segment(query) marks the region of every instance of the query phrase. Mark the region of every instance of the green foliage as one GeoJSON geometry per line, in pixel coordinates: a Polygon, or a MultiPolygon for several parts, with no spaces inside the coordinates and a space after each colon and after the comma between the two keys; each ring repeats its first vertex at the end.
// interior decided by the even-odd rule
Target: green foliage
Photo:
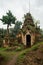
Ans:
{"type": "Polygon", "coordinates": [[[23,48],[20,47],[16,48],[16,51],[21,51],[22,49],[23,48]]]}
{"type": "Polygon", "coordinates": [[[15,51],[20,51],[24,49],[24,45],[17,42],[15,42],[14,45],[14,47],[16,47],[15,51]]]}
{"type": "Polygon", "coordinates": [[[34,51],[36,51],[38,48],[38,46],[35,46],[31,49],[34,51]]]}
{"type": "Polygon", "coordinates": [[[14,42],[14,46],[18,46],[18,42],[14,42]]]}
{"type": "MultiPolygon", "coordinates": [[[[42,43],[43,45],[43,42],[39,42],[41,43],[38,43],[30,48],[28,48],[21,52],[22,53],[18,56],[17,60],[16,65],[22,65],[20,64],[24,62],[21,61],[23,61],[27,53],[31,51],[35,51],[39,49],[38,48],[42,43]]],[[[43,49],[42,48],[42,50],[43,50],[43,49]]]]}
{"type": "Polygon", "coordinates": [[[16,17],[13,16],[10,10],[9,9],[8,14],[7,12],[5,16],[3,15],[2,19],[0,19],[3,23],[3,24],[7,24],[7,33],[9,36],[9,25],[10,27],[12,23],[15,24],[16,17]]]}
{"type": "Polygon", "coordinates": [[[5,34],[6,34],[6,29],[0,28],[0,38],[4,38],[5,34]]]}
{"type": "Polygon", "coordinates": [[[22,23],[19,21],[18,20],[15,24],[13,31],[13,34],[16,36],[20,31],[22,23]]]}
{"type": "Polygon", "coordinates": [[[1,47],[0,50],[0,57],[4,58],[1,60],[0,61],[0,65],[6,65],[6,63],[10,61],[12,58],[13,57],[14,57],[15,52],[13,51],[7,52],[6,50],[10,48],[10,47],[5,48],[1,47]]]}
{"type": "Polygon", "coordinates": [[[12,25],[10,24],[12,23],[16,24],[15,23],[16,18],[12,15],[11,11],[9,10],[8,14],[7,12],[6,15],[1,18],[3,19],[0,19],[3,23],[4,24],[12,25]]]}
{"type": "Polygon", "coordinates": [[[2,43],[0,41],[0,47],[2,47],[2,43]]]}
{"type": "Polygon", "coordinates": [[[35,27],[33,19],[30,13],[26,13],[26,15],[24,15],[24,21],[23,30],[26,29],[27,30],[31,30],[31,32],[35,32],[35,27]]]}
{"type": "Polygon", "coordinates": [[[32,15],[30,13],[26,13],[26,15],[24,15],[25,21],[24,20],[25,24],[27,20],[27,24],[30,25],[34,26],[34,23],[32,15]]]}
{"type": "Polygon", "coordinates": [[[40,22],[38,19],[35,23],[35,32],[37,33],[41,33],[40,24],[39,26],[40,22]]]}
{"type": "Polygon", "coordinates": [[[17,46],[16,51],[20,51],[24,50],[24,45],[20,44],[18,44],[18,48],[17,46]]]}
{"type": "Polygon", "coordinates": [[[27,28],[31,30],[33,32],[35,32],[35,27],[31,26],[32,25],[27,25],[27,28]]]}
{"type": "Polygon", "coordinates": [[[3,45],[3,39],[1,37],[0,42],[0,47],[4,46],[3,45]]]}

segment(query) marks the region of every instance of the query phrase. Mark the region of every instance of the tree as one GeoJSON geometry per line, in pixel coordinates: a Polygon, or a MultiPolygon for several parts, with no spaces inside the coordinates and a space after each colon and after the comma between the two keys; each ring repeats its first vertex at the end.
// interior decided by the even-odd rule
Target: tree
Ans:
{"type": "Polygon", "coordinates": [[[7,36],[9,33],[9,25],[10,27],[12,23],[15,24],[15,22],[16,18],[12,15],[11,11],[9,9],[8,14],[7,12],[5,16],[3,15],[2,19],[0,19],[3,23],[3,24],[7,24],[7,36]]]}
{"type": "Polygon", "coordinates": [[[40,33],[41,32],[40,29],[40,24],[39,26],[40,22],[38,19],[34,24],[35,24],[35,31],[36,33],[40,33]]]}
{"type": "Polygon", "coordinates": [[[14,36],[16,36],[20,31],[22,23],[19,21],[18,20],[15,24],[13,31],[14,36]]]}
{"type": "Polygon", "coordinates": [[[35,23],[35,27],[37,28],[40,23],[40,21],[38,19],[35,23]]]}

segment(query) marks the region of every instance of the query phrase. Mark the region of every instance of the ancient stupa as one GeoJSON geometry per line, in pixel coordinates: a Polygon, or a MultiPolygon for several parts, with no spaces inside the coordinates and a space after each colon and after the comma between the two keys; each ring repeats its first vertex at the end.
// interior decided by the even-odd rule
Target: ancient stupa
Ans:
{"type": "Polygon", "coordinates": [[[34,44],[35,40],[35,27],[33,19],[30,13],[26,13],[25,17],[24,15],[25,18],[24,23],[22,29],[22,43],[28,47],[32,46],[34,44]]]}

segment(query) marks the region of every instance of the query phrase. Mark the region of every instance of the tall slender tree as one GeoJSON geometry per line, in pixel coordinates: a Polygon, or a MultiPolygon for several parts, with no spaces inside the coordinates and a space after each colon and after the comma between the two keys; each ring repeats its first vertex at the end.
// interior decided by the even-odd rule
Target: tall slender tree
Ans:
{"type": "Polygon", "coordinates": [[[3,24],[7,24],[7,34],[9,34],[9,25],[10,27],[12,23],[15,24],[16,17],[14,17],[10,10],[6,13],[5,17],[3,14],[2,19],[0,19],[3,23],[3,24]]]}

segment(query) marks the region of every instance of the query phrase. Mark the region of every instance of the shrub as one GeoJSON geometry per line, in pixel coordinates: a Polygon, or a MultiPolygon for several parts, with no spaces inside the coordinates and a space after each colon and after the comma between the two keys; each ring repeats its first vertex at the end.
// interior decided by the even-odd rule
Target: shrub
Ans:
{"type": "Polygon", "coordinates": [[[17,51],[21,51],[22,49],[23,48],[19,47],[15,50],[17,51]]]}
{"type": "Polygon", "coordinates": [[[36,51],[38,48],[38,46],[33,46],[32,49],[34,51],[36,51]]]}
{"type": "Polygon", "coordinates": [[[0,41],[0,47],[2,47],[3,40],[1,38],[0,41]]]}
{"type": "Polygon", "coordinates": [[[7,57],[2,54],[0,54],[0,65],[3,65],[6,61],[7,63],[7,57]]]}

